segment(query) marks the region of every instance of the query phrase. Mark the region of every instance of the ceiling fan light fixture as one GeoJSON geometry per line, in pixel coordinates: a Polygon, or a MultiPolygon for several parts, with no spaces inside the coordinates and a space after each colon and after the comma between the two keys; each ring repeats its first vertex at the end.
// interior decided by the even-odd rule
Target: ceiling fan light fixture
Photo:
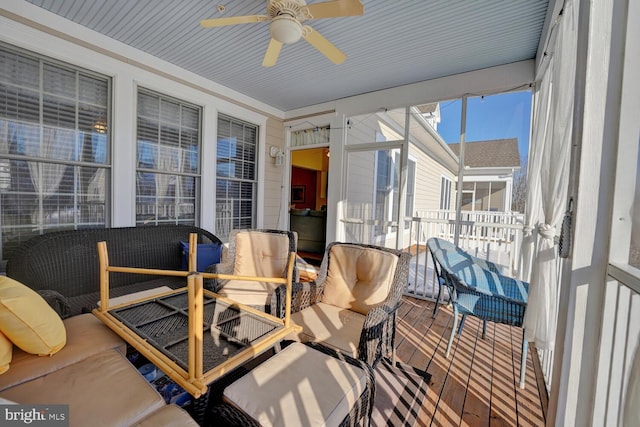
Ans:
{"type": "Polygon", "coordinates": [[[270,33],[272,38],[281,43],[286,44],[296,43],[302,36],[302,25],[293,17],[286,15],[281,15],[274,18],[273,19],[270,25],[270,33]]]}

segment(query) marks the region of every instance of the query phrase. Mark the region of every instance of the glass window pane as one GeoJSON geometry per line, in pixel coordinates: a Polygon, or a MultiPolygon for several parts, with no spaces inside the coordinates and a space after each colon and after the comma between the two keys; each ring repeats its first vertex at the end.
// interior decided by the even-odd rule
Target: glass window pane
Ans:
{"type": "Polygon", "coordinates": [[[32,58],[21,55],[7,49],[0,47],[0,82],[23,87],[27,87],[38,90],[40,83],[40,77],[39,62],[36,58],[32,58]]]}
{"type": "Polygon", "coordinates": [[[108,81],[104,80],[100,80],[90,76],[80,75],[79,78],[79,86],[78,99],[82,102],[89,103],[97,107],[108,107],[109,92],[108,87],[108,81]]]}
{"type": "Polygon", "coordinates": [[[28,89],[12,87],[12,86],[0,84],[0,98],[3,102],[0,103],[0,117],[7,119],[11,119],[29,122],[38,123],[40,119],[40,106],[39,93],[28,89]]]}
{"type": "Polygon", "coordinates": [[[160,110],[161,114],[160,118],[161,122],[173,125],[175,125],[171,127],[180,128],[180,104],[176,102],[170,101],[165,98],[161,98],[160,103],[160,110]]]}
{"type": "Polygon", "coordinates": [[[68,97],[72,100],[76,98],[76,83],[77,81],[76,72],[61,68],[60,67],[48,64],[44,64],[43,69],[43,88],[45,93],[46,93],[68,97]]]}
{"type": "Polygon", "coordinates": [[[76,106],[74,102],[66,98],[47,95],[45,95],[43,101],[43,119],[44,123],[54,126],[70,128],[74,129],[76,122],[76,106]]]}
{"type": "Polygon", "coordinates": [[[160,101],[159,96],[143,92],[138,92],[138,102],[137,106],[138,110],[138,116],[159,121],[160,101]]]}

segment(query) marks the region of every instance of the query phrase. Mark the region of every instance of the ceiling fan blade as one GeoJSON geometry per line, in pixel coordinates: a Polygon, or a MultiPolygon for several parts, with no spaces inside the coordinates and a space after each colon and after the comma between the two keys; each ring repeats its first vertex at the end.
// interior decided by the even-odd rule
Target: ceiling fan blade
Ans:
{"type": "Polygon", "coordinates": [[[262,65],[265,67],[270,67],[275,65],[277,61],[282,45],[282,43],[272,38],[271,39],[264,57],[262,65]]]}
{"type": "Polygon", "coordinates": [[[270,17],[263,15],[252,15],[250,16],[241,16],[222,18],[205,19],[200,21],[200,24],[202,27],[209,28],[234,25],[239,24],[244,24],[262,22],[267,21],[270,17]]]}
{"type": "Polygon", "coordinates": [[[306,6],[313,19],[330,18],[334,17],[353,16],[363,15],[364,11],[364,8],[360,0],[335,0],[318,3],[314,3],[306,6]]]}
{"type": "Polygon", "coordinates": [[[322,35],[309,26],[304,26],[302,37],[335,64],[341,64],[346,59],[346,55],[322,35]]]}

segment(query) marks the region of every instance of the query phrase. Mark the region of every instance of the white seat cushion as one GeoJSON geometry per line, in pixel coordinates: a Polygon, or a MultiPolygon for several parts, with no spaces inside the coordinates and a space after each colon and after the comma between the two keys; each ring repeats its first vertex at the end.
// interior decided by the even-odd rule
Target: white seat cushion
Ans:
{"type": "Polygon", "coordinates": [[[293,343],[225,389],[223,397],[226,402],[233,405],[264,426],[336,426],[345,418],[366,388],[366,374],[364,370],[299,343],[293,343]]]}
{"type": "Polygon", "coordinates": [[[359,340],[365,320],[365,316],[359,313],[342,308],[320,302],[291,315],[291,321],[303,327],[303,332],[291,334],[286,338],[304,342],[310,341],[319,342],[357,358],[359,340]]]}

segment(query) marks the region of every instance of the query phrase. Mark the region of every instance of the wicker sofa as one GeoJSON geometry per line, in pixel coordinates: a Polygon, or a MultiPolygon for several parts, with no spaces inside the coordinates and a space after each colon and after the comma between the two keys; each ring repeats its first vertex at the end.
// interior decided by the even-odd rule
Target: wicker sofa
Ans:
{"type": "MultiPolygon", "coordinates": [[[[189,233],[197,233],[199,243],[222,243],[215,235],[201,228],[185,225],[162,225],[158,226],[115,228],[100,228],[53,232],[34,237],[19,247],[8,260],[6,270],[7,275],[40,293],[55,310],[64,318],[77,315],[95,308],[99,297],[99,266],[97,242],[107,241],[110,264],[115,265],[173,270],[179,270],[182,266],[182,253],[179,241],[189,241],[189,233]]],[[[114,297],[163,286],[175,289],[186,285],[184,279],[175,277],[146,276],[127,274],[112,274],[110,280],[110,295],[114,297]]]]}

